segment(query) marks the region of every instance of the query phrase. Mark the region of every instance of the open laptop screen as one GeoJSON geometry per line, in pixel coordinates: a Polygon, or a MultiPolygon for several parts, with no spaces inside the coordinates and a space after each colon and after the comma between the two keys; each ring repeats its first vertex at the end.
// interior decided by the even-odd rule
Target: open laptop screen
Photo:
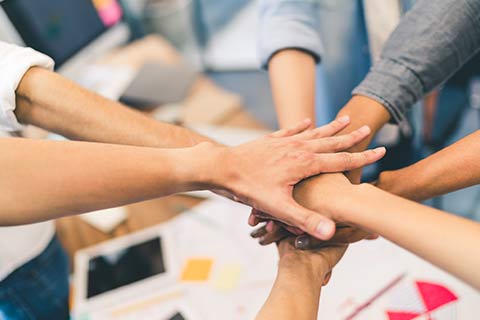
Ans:
{"type": "Polygon", "coordinates": [[[122,10],[117,0],[5,0],[0,4],[26,45],[46,54],[54,59],[58,67],[108,29],[119,22],[122,17],[122,10]]]}

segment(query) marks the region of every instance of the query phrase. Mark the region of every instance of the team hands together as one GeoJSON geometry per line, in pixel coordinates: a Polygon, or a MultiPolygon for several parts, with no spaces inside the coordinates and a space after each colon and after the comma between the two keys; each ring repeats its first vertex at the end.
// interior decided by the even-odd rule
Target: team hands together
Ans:
{"type": "Polygon", "coordinates": [[[333,136],[347,126],[350,118],[344,117],[336,120],[327,125],[314,129],[308,129],[311,124],[310,120],[306,120],[292,128],[275,132],[261,139],[229,149],[222,158],[225,165],[218,164],[219,171],[225,170],[222,174],[225,179],[223,190],[231,194],[234,200],[250,205],[257,212],[264,212],[269,214],[273,220],[295,227],[300,231],[322,240],[329,240],[335,232],[335,223],[330,219],[320,214],[318,210],[312,210],[299,204],[294,198],[293,194],[294,186],[306,178],[324,173],[337,172],[342,172],[359,168],[372,163],[383,157],[385,153],[384,148],[355,153],[343,152],[364,140],[370,133],[369,127],[363,127],[347,135],[333,136]]]}
{"type": "Polygon", "coordinates": [[[311,123],[308,119],[291,128],[278,131],[252,142],[231,148],[222,148],[220,162],[215,164],[217,173],[211,180],[211,189],[252,207],[252,213],[249,219],[249,224],[255,226],[262,222],[267,223],[253,232],[252,236],[259,239],[263,245],[287,239],[289,248],[314,249],[317,256],[323,254],[337,256],[345,250],[346,244],[360,240],[366,237],[368,233],[338,222],[334,213],[326,212],[322,203],[333,197],[338,198],[351,184],[342,173],[363,167],[379,160],[385,155],[385,147],[356,153],[344,152],[369,137],[370,131],[368,125],[345,135],[334,136],[349,125],[350,119],[346,117],[341,117],[327,125],[310,130],[311,123]]]}

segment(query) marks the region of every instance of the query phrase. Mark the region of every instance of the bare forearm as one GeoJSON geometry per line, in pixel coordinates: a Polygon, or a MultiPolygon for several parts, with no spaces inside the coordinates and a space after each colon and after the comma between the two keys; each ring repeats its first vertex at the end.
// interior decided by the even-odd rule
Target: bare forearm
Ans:
{"type": "Polygon", "coordinates": [[[480,240],[480,224],[392,195],[370,185],[353,186],[355,189],[348,201],[343,200],[337,203],[335,208],[331,207],[329,210],[338,211],[340,219],[347,223],[353,224],[382,236],[462,279],[480,290],[480,257],[477,253],[480,240]]]}
{"type": "Polygon", "coordinates": [[[319,301],[323,278],[320,278],[321,272],[316,272],[311,270],[312,266],[310,262],[308,261],[302,263],[296,263],[290,267],[284,267],[280,266],[275,283],[267,300],[257,316],[256,320],[264,320],[277,319],[282,320],[305,319],[317,319],[319,301]]]}
{"type": "Polygon", "coordinates": [[[17,89],[17,108],[15,112],[20,122],[34,125],[52,132],[58,133],[71,139],[77,140],[152,147],[189,147],[207,139],[187,129],[156,121],[138,112],[86,90],[74,83],[52,72],[39,68],[32,68],[26,74],[17,89]]]}
{"type": "Polygon", "coordinates": [[[480,130],[464,138],[452,145],[408,167],[394,171],[381,173],[378,183],[379,188],[412,200],[420,201],[478,184],[480,183],[480,163],[479,159],[480,149],[480,130]]]}
{"type": "Polygon", "coordinates": [[[384,106],[378,102],[370,98],[363,96],[357,95],[352,97],[350,101],[339,111],[337,117],[345,116],[349,116],[351,120],[350,125],[338,134],[348,133],[361,127],[361,126],[368,125],[371,130],[370,138],[366,140],[350,149],[352,151],[364,150],[371,141],[373,137],[390,119],[390,114],[384,106]]]}
{"type": "Polygon", "coordinates": [[[200,187],[200,176],[209,172],[208,168],[201,165],[206,163],[202,154],[198,154],[198,147],[185,149],[160,149],[78,142],[58,142],[5,138],[0,140],[0,149],[5,150],[0,157],[0,165],[2,169],[0,181],[0,225],[10,225],[30,223],[121,205],[158,197],[182,191],[189,191],[200,187]]]}
{"type": "MultiPolygon", "coordinates": [[[[368,125],[371,130],[370,136],[361,143],[348,150],[351,152],[358,152],[366,149],[375,135],[390,119],[390,115],[386,108],[376,101],[370,98],[358,95],[352,98],[340,111],[336,117],[349,116],[351,120],[351,125],[338,134],[343,134],[348,133],[361,127],[361,126],[368,125]]],[[[347,177],[354,183],[360,183],[361,169],[347,173],[347,177]]]]}
{"type": "Polygon", "coordinates": [[[278,121],[281,128],[286,128],[306,118],[311,118],[315,124],[315,62],[313,57],[309,54],[298,50],[290,49],[280,51],[273,56],[269,63],[269,71],[273,97],[276,108],[278,121]]]}

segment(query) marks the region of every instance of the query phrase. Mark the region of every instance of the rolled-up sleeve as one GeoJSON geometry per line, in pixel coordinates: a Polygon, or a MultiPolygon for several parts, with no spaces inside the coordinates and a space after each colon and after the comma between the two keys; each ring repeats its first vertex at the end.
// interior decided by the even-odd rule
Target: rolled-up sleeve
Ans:
{"type": "Polygon", "coordinates": [[[405,16],[387,41],[380,56],[364,80],[354,89],[353,94],[359,94],[373,98],[383,104],[390,111],[393,121],[407,126],[405,115],[409,108],[427,93],[445,81],[474,55],[480,48],[480,0],[419,0],[413,8],[405,16]]]}
{"type": "Polygon", "coordinates": [[[277,52],[283,49],[293,48],[305,51],[313,55],[316,61],[319,61],[323,51],[320,35],[318,31],[318,2],[314,0],[261,0],[260,5],[260,28],[259,32],[258,45],[262,68],[267,68],[270,58],[277,52]]]}
{"type": "Polygon", "coordinates": [[[54,64],[53,60],[49,57],[30,48],[21,47],[3,42],[0,42],[0,130],[5,131],[13,131],[20,130],[22,127],[18,121],[14,113],[16,106],[16,90],[22,78],[29,69],[36,66],[48,69],[53,70],[54,64]]]}

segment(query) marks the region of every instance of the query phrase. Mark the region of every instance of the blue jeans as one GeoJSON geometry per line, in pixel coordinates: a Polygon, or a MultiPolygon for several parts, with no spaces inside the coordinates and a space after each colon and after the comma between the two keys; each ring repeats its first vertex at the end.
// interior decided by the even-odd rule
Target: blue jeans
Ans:
{"type": "Polygon", "coordinates": [[[56,236],[54,237],[46,249],[38,256],[16,270],[0,283],[0,320],[13,319],[46,319],[50,320],[61,319],[69,319],[69,313],[68,301],[69,297],[69,285],[68,280],[69,272],[67,256],[56,236]]]}

